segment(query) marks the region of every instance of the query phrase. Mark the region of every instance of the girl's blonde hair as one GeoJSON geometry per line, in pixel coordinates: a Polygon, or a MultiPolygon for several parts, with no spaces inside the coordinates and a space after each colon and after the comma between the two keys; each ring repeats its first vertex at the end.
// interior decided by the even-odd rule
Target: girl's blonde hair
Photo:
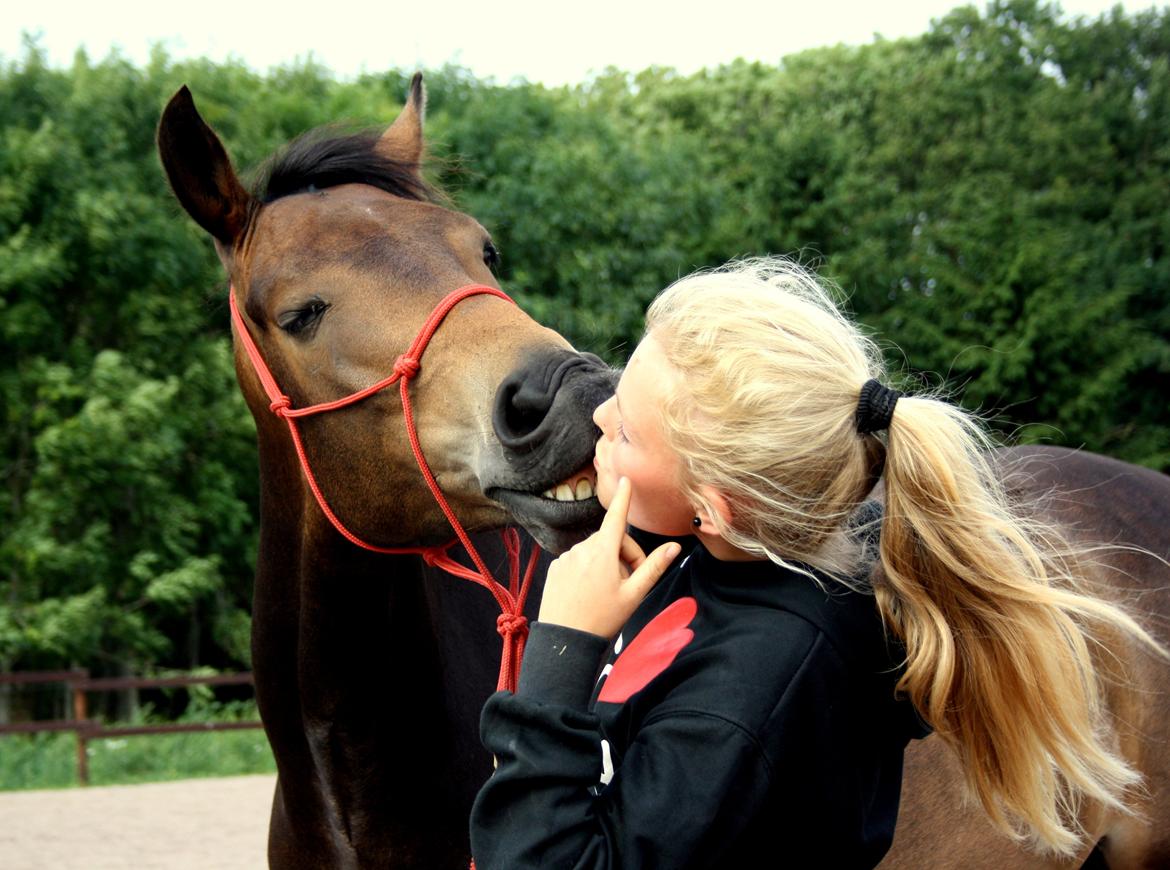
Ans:
{"type": "Polygon", "coordinates": [[[989,461],[990,441],[975,417],[929,394],[900,397],[885,437],[859,434],[855,418],[861,386],[870,378],[888,382],[879,348],[839,311],[824,284],[791,260],[750,260],[684,278],[662,292],[648,310],[646,328],[679,374],[674,391],[664,397],[663,435],[682,459],[681,488],[694,505],[705,508],[726,540],[744,550],[801,571],[802,562],[850,583],[865,557],[847,522],[881,476],[886,484],[879,550],[885,578],[873,588],[882,617],[906,648],[906,669],[897,686],[961,759],[968,784],[999,829],[1062,854],[1073,854],[1084,837],[1077,818],[1085,798],[1124,812],[1127,793],[1141,778],[1112,747],[1112,731],[1091,649],[1110,630],[1157,644],[1125,611],[1088,593],[1075,568],[1078,559],[1057,528],[1032,517],[1010,502],[989,461]],[[706,484],[725,496],[732,515],[727,523],[702,494],[706,484]]]}

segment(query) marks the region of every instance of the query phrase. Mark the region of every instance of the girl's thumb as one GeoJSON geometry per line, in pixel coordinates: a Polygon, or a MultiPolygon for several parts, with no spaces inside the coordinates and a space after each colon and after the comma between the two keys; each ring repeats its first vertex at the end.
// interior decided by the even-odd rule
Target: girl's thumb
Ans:
{"type": "Polygon", "coordinates": [[[681,546],[675,542],[670,542],[662,545],[654,550],[639,567],[631,578],[635,583],[638,594],[644,597],[666,571],[681,551],[681,546]]]}

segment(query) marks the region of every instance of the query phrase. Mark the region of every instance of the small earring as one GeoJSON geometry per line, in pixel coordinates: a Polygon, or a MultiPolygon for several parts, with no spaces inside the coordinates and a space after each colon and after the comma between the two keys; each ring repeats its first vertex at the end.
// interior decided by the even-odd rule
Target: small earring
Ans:
{"type": "Polygon", "coordinates": [[[701,517],[695,516],[692,521],[694,527],[698,528],[702,526],[702,522],[701,517]]]}

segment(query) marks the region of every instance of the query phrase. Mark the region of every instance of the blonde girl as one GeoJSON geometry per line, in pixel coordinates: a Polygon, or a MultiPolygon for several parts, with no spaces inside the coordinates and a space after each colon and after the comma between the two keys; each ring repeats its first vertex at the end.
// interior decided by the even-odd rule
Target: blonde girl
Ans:
{"type": "Polygon", "coordinates": [[[771,848],[794,866],[873,867],[894,836],[903,746],[930,727],[958,753],[970,788],[999,828],[1037,848],[1072,855],[1082,841],[1077,815],[1085,800],[1120,810],[1139,776],[1115,751],[1091,652],[1101,632],[1123,632],[1154,643],[1127,614],[1084,590],[1058,530],[1032,520],[1007,498],[988,461],[989,442],[973,417],[936,397],[894,392],[875,344],[844,316],[815,277],[790,261],[761,259],[691,276],[666,289],[649,308],[645,333],[612,398],[597,409],[596,490],[608,513],[601,530],[552,564],[517,692],[494,695],[483,711],[482,738],[499,763],[474,805],[471,840],[479,867],[743,866],[771,848]],[[884,481],[884,511],[869,501],[877,481],[884,481]],[[875,556],[883,569],[868,580],[875,556]]]}

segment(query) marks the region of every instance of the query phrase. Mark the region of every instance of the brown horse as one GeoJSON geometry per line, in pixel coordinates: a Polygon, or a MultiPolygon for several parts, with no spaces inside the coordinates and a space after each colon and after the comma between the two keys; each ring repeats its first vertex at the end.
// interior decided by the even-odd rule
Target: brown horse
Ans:
{"type": "MultiPolygon", "coordinates": [[[[271,413],[268,400],[237,340],[237,376],[258,428],[261,484],[261,530],[253,609],[253,664],[261,713],[277,761],[278,777],[268,852],[273,866],[334,867],[380,866],[467,867],[469,804],[492,767],[478,740],[478,712],[495,685],[500,645],[491,598],[481,589],[426,568],[417,556],[384,556],[354,546],[328,525],[307,486],[285,424],[271,413]]],[[[254,193],[244,190],[217,136],[204,124],[185,88],[171,100],[159,124],[159,149],[170,182],[184,208],[213,238],[245,322],[279,385],[297,407],[341,397],[384,378],[442,296],[466,284],[496,285],[490,269],[497,255],[487,232],[475,220],[436,204],[419,173],[423,100],[417,76],[406,108],[382,137],[308,138],[290,147],[254,193]]],[[[459,520],[473,533],[518,520],[549,550],[563,550],[597,525],[601,508],[577,472],[591,465],[595,429],[591,410],[613,391],[612,371],[499,298],[481,294],[458,304],[434,334],[410,388],[423,452],[459,520]]],[[[425,486],[407,441],[397,390],[392,388],[339,412],[307,418],[299,425],[312,468],[332,509],[354,533],[378,546],[444,542],[454,535],[425,486]]],[[[499,566],[500,549],[484,557],[499,566]]]]}
{"type": "MultiPolygon", "coordinates": [[[[279,770],[269,838],[270,863],[280,867],[465,867],[468,856],[467,820],[472,797],[490,772],[490,760],[478,742],[478,712],[494,685],[500,644],[493,630],[496,614],[483,590],[428,569],[416,556],[382,556],[352,545],[331,527],[314,501],[289,436],[237,340],[237,373],[258,428],[261,482],[261,531],[253,613],[253,654],[259,704],[279,770]]],[[[220,141],[201,119],[186,88],[173,97],[160,122],[159,148],[168,177],[184,209],[213,237],[247,328],[294,407],[336,399],[384,378],[440,297],[462,284],[490,284],[495,251],[481,225],[436,203],[418,171],[423,145],[421,79],[415,78],[406,108],[382,137],[311,138],[292,144],[252,193],[242,187],[220,141]]],[[[590,412],[613,390],[613,373],[501,299],[481,295],[459,304],[436,333],[411,387],[423,450],[460,521],[474,531],[519,522],[550,551],[559,552],[594,528],[601,511],[584,480],[596,435],[590,412]]],[[[308,418],[300,425],[311,465],[332,508],[357,535],[380,546],[442,542],[452,533],[423,483],[409,448],[394,389],[332,414],[308,418]]],[[[1054,867],[992,832],[979,810],[961,805],[958,775],[932,737],[909,750],[904,806],[888,867],[1054,867]]],[[[1068,490],[1067,514],[1092,538],[1128,542],[1165,554],[1170,478],[1085,454],[1034,450],[1021,455],[1036,469],[1020,480],[1025,495],[1068,490]]],[[[1167,761],[1166,668],[1128,648],[1120,653],[1127,670],[1110,697],[1126,752],[1148,776],[1147,821],[1089,818],[1111,867],[1164,866],[1167,861],[1167,761]]],[[[1122,592],[1142,592],[1136,604],[1166,614],[1170,574],[1155,561],[1123,553],[1108,578],[1122,592]]]]}

